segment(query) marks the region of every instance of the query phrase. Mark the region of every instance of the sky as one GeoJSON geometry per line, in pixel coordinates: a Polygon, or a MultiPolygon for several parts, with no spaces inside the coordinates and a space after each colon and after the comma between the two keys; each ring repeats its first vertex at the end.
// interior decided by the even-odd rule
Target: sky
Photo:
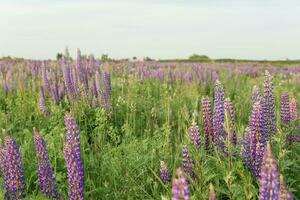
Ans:
{"type": "Polygon", "coordinates": [[[9,55],[19,57],[42,59],[55,58],[57,52],[63,52],[67,45],[72,56],[74,56],[78,47],[84,55],[92,53],[97,57],[106,54],[114,58],[130,58],[134,56],[141,58],[147,56],[158,59],[173,58],[186,58],[194,53],[207,55],[212,58],[272,59],[300,59],[300,0],[294,0],[170,0],[60,0],[0,0],[0,57],[9,55]]]}

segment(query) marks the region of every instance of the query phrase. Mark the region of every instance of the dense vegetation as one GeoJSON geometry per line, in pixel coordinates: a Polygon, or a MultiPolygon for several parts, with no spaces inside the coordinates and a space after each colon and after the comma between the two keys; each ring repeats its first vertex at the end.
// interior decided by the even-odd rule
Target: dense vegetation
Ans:
{"type": "MultiPolygon", "coordinates": [[[[300,198],[300,163],[299,124],[299,119],[291,120],[287,123],[282,123],[280,112],[281,94],[288,93],[290,99],[294,98],[298,101],[300,97],[299,67],[291,66],[279,67],[265,66],[261,64],[210,64],[202,66],[186,63],[172,63],[144,62],[100,63],[91,57],[87,60],[81,59],[80,54],[75,62],[64,60],[64,63],[53,61],[1,61],[1,83],[4,89],[0,91],[0,127],[5,129],[2,139],[5,146],[5,134],[9,133],[19,146],[26,185],[26,199],[47,199],[39,189],[38,174],[38,166],[34,138],[34,128],[44,136],[48,152],[50,164],[53,168],[57,187],[57,192],[61,199],[67,199],[69,195],[69,183],[64,150],[68,128],[64,122],[74,117],[79,128],[81,157],[84,168],[84,199],[170,199],[172,195],[172,183],[160,178],[161,161],[173,177],[186,158],[182,158],[182,150],[186,149],[192,162],[191,167],[195,177],[188,173],[183,175],[189,179],[189,190],[191,199],[208,199],[209,185],[213,186],[218,199],[259,199],[260,181],[249,167],[240,153],[243,149],[243,140],[246,133],[253,106],[252,91],[255,84],[263,95],[264,87],[264,70],[268,69],[273,77],[276,121],[276,134],[270,140],[273,156],[288,188],[295,198],[300,198]],[[225,151],[213,143],[212,150],[207,151],[205,144],[205,127],[203,123],[202,98],[207,95],[211,102],[212,111],[217,102],[215,98],[216,90],[219,86],[224,88],[225,94],[234,105],[234,126],[230,129],[236,133],[236,145],[228,147],[225,151]],[[197,123],[200,131],[200,148],[191,144],[190,131],[197,123]],[[74,83],[77,77],[78,83],[73,94],[66,82],[66,65],[74,83]],[[51,87],[57,83],[60,96],[56,98],[51,87]],[[88,72],[86,78],[78,72],[88,72]],[[88,89],[83,85],[84,81],[88,81],[88,89]],[[106,79],[110,73],[111,85],[106,79]],[[73,68],[79,70],[72,73],[73,68]],[[231,148],[233,153],[228,153],[231,148]]],[[[6,192],[4,180],[1,178],[1,198],[3,200],[6,192]]],[[[226,124],[230,120],[225,112],[224,130],[228,132],[230,125],[226,124]]]]}

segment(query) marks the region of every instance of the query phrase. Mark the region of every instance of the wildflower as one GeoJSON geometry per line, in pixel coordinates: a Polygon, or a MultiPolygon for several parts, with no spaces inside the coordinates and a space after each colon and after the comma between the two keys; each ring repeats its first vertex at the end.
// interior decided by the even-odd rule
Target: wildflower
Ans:
{"type": "Polygon", "coordinates": [[[34,129],[34,142],[38,165],[38,174],[39,186],[42,193],[43,193],[49,198],[53,197],[54,199],[58,199],[58,195],[57,191],[55,178],[54,175],[52,167],[51,169],[48,153],[46,148],[46,144],[44,139],[37,130],[34,129]]]}
{"type": "Polygon", "coordinates": [[[166,164],[162,161],[161,160],[160,167],[160,177],[163,183],[166,184],[170,182],[171,181],[170,177],[170,173],[168,169],[166,164]]]}
{"type": "Polygon", "coordinates": [[[224,91],[223,87],[219,81],[217,79],[215,86],[215,96],[214,105],[213,122],[214,144],[222,148],[223,150],[224,144],[223,140],[224,136],[224,131],[223,127],[225,118],[224,109],[224,103],[225,99],[224,95],[224,91]]]}
{"type": "Polygon", "coordinates": [[[84,173],[83,162],[81,158],[80,152],[80,148],[79,131],[77,123],[74,117],[72,117],[69,113],[65,113],[65,124],[67,131],[67,135],[66,139],[64,143],[64,156],[66,163],[67,167],[69,187],[69,191],[70,199],[73,200],[83,200],[84,198],[84,173]]]}
{"type": "Polygon", "coordinates": [[[213,185],[210,183],[209,186],[209,200],[216,200],[217,198],[216,197],[216,193],[215,193],[213,185]]]}
{"type": "Polygon", "coordinates": [[[211,103],[209,97],[206,96],[202,98],[202,115],[204,127],[205,133],[205,147],[208,152],[211,148],[214,141],[213,134],[213,127],[212,122],[213,122],[212,118],[211,103]]]}
{"type": "Polygon", "coordinates": [[[200,139],[200,133],[198,125],[195,122],[192,127],[189,129],[190,135],[191,144],[195,145],[199,150],[200,148],[200,144],[201,146],[200,139]]]}
{"type": "Polygon", "coordinates": [[[282,124],[285,125],[289,124],[291,121],[290,103],[290,99],[288,94],[282,94],[280,100],[280,115],[282,124]]]}
{"type": "Polygon", "coordinates": [[[194,165],[194,161],[190,156],[186,145],[183,145],[182,150],[182,168],[185,173],[189,175],[194,179],[195,179],[195,174],[193,170],[194,165]]]}
{"type": "Polygon", "coordinates": [[[19,147],[15,140],[7,133],[6,133],[4,137],[4,146],[1,146],[0,151],[0,157],[1,167],[5,183],[5,188],[6,190],[5,195],[6,199],[20,199],[25,197],[25,189],[26,191],[24,175],[22,166],[21,155],[19,151],[19,147]]]}
{"type": "Polygon", "coordinates": [[[265,73],[264,88],[264,90],[262,102],[263,125],[264,131],[267,135],[268,139],[271,136],[275,135],[276,128],[275,109],[275,104],[273,90],[273,78],[269,73],[267,70],[265,73]]]}
{"type": "Polygon", "coordinates": [[[189,185],[188,180],[184,175],[184,174],[180,168],[178,168],[176,172],[176,176],[172,181],[172,200],[189,200],[190,198],[189,185]]]}
{"type": "Polygon", "coordinates": [[[273,157],[270,144],[267,144],[267,145],[264,156],[263,157],[263,163],[261,168],[260,187],[260,200],[278,200],[279,188],[280,184],[279,179],[279,173],[277,165],[275,160],[273,157]]]}

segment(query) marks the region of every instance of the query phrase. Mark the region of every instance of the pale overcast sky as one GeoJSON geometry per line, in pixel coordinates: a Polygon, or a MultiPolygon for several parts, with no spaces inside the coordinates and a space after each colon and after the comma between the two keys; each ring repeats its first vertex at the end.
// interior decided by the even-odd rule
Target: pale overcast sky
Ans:
{"type": "Polygon", "coordinates": [[[294,0],[198,0],[97,0],[5,0],[0,0],[0,56],[10,55],[29,58],[54,58],[58,51],[63,51],[66,45],[69,46],[70,51],[73,55],[79,47],[83,53],[94,53],[97,57],[104,53],[116,58],[137,56],[138,57],[149,56],[155,58],[184,58],[194,53],[205,54],[214,58],[229,58],[268,59],[300,58],[300,0],[294,0]]]}

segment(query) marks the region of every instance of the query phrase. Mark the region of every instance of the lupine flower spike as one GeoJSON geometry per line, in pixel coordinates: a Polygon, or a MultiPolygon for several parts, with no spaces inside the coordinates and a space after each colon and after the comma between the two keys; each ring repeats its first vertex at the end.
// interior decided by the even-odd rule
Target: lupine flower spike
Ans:
{"type": "Polygon", "coordinates": [[[210,182],[209,187],[209,200],[216,200],[217,199],[216,196],[216,194],[213,186],[210,182]]]}
{"type": "Polygon", "coordinates": [[[25,197],[25,188],[26,190],[24,175],[22,165],[21,156],[18,145],[14,139],[7,133],[6,132],[3,140],[5,145],[1,146],[0,153],[0,157],[1,167],[4,179],[5,185],[5,191],[6,189],[5,196],[6,200],[15,199],[21,199],[25,197]]]}
{"type": "Polygon", "coordinates": [[[198,126],[195,121],[192,126],[191,128],[190,126],[189,133],[190,131],[190,136],[191,144],[195,145],[198,148],[196,149],[200,149],[201,145],[200,140],[200,131],[198,126]]]}
{"type": "Polygon", "coordinates": [[[228,97],[225,101],[224,107],[225,111],[225,128],[226,136],[225,134],[226,142],[226,153],[232,154],[234,150],[234,149],[229,150],[231,149],[230,148],[235,146],[236,144],[236,137],[234,119],[234,106],[232,102],[231,102],[229,98],[228,97]]]}
{"type": "Polygon", "coordinates": [[[37,159],[38,165],[38,173],[39,187],[42,193],[46,195],[49,199],[50,198],[58,199],[58,195],[57,191],[55,178],[54,175],[52,167],[51,169],[48,153],[46,148],[46,144],[44,139],[36,129],[34,129],[34,141],[37,159]]]}
{"type": "Polygon", "coordinates": [[[64,143],[64,155],[67,167],[69,187],[69,190],[70,200],[83,200],[84,198],[84,173],[83,162],[81,158],[80,151],[80,146],[79,131],[77,123],[74,117],[72,117],[69,113],[65,113],[65,124],[67,131],[67,135],[66,139],[64,143]]]}
{"type": "Polygon", "coordinates": [[[279,178],[279,173],[276,161],[273,157],[270,144],[267,144],[266,150],[263,159],[263,163],[261,168],[260,187],[260,200],[278,200],[279,194],[279,185],[280,187],[279,178]]]}
{"type": "Polygon", "coordinates": [[[269,73],[267,70],[265,73],[264,87],[264,91],[262,103],[263,125],[264,130],[267,135],[267,138],[271,138],[269,137],[275,135],[276,128],[275,109],[275,104],[273,90],[273,78],[269,73]]]}
{"type": "Polygon", "coordinates": [[[50,115],[49,114],[49,110],[48,112],[46,105],[45,100],[44,90],[42,86],[40,88],[39,106],[39,108],[41,112],[42,113],[46,116],[50,115]]]}
{"type": "Polygon", "coordinates": [[[225,98],[224,91],[223,87],[219,81],[217,79],[215,87],[214,111],[213,116],[213,126],[214,140],[214,144],[218,146],[222,149],[223,149],[224,145],[224,129],[223,127],[225,118],[224,111],[224,104],[225,98]]]}
{"type": "Polygon", "coordinates": [[[169,183],[171,180],[170,172],[169,171],[166,164],[162,161],[161,160],[160,167],[160,175],[161,181],[165,184],[169,183]]]}
{"type": "Polygon", "coordinates": [[[185,176],[181,169],[182,168],[178,168],[176,172],[176,176],[172,181],[172,200],[189,200],[190,198],[189,185],[188,180],[185,176]]]}
{"type": "Polygon", "coordinates": [[[280,183],[279,196],[278,200],[293,200],[293,196],[292,193],[290,193],[284,180],[284,178],[281,174],[280,177],[280,183]]]}
{"type": "Polygon", "coordinates": [[[290,102],[290,106],[291,120],[294,121],[298,119],[299,118],[298,109],[298,104],[296,99],[294,98],[292,98],[290,102]]]}
{"type": "Polygon", "coordinates": [[[214,143],[213,132],[213,124],[211,107],[211,103],[209,97],[208,98],[207,96],[202,98],[202,115],[204,127],[205,135],[205,147],[207,151],[210,151],[212,147],[213,141],[214,143]]]}
{"type": "Polygon", "coordinates": [[[192,178],[194,179],[196,178],[195,174],[193,170],[194,166],[194,161],[190,156],[186,145],[183,145],[182,150],[182,168],[184,172],[192,178]]]}
{"type": "Polygon", "coordinates": [[[280,100],[280,113],[281,121],[283,125],[288,125],[291,121],[290,103],[290,99],[288,94],[282,94],[280,100]]]}

